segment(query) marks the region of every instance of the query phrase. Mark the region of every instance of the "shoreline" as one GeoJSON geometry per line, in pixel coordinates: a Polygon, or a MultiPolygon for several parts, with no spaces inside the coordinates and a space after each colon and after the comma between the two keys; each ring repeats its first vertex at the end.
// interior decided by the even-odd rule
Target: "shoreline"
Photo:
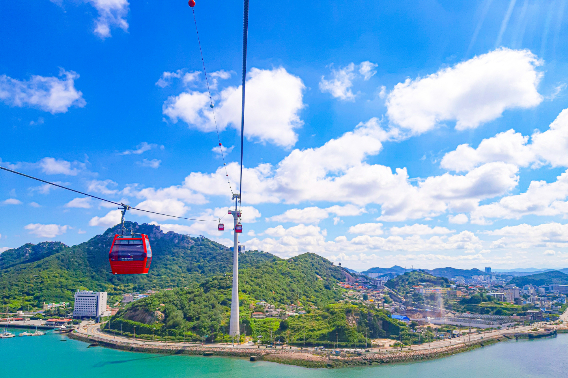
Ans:
{"type": "MultiPolygon", "coordinates": [[[[69,338],[89,343],[98,346],[132,352],[160,354],[227,357],[248,358],[254,357],[254,361],[266,361],[308,368],[339,368],[383,365],[385,364],[418,362],[442,358],[488,346],[504,341],[527,338],[532,339],[530,332],[513,332],[491,336],[485,339],[430,349],[405,351],[369,352],[361,356],[344,354],[339,356],[326,353],[312,351],[283,349],[278,350],[270,349],[236,348],[217,346],[186,345],[146,343],[124,338],[118,340],[99,337],[76,331],[67,335],[69,338]]],[[[547,337],[556,336],[556,330],[540,332],[537,337],[547,337]]],[[[566,333],[568,330],[563,330],[559,333],[566,333]]]]}

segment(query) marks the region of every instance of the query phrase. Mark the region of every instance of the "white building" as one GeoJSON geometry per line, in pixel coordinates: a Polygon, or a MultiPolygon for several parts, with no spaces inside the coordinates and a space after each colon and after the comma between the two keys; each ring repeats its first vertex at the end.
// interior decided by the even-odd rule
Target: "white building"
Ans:
{"type": "Polygon", "coordinates": [[[107,306],[107,294],[108,293],[104,292],[79,291],[75,293],[75,299],[73,315],[74,318],[92,317],[97,318],[103,316],[106,310],[107,306]]]}

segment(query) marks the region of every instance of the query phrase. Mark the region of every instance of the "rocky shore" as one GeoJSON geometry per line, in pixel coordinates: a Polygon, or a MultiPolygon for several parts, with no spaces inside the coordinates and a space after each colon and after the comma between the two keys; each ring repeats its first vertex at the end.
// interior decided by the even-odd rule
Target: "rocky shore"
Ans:
{"type": "Polygon", "coordinates": [[[267,349],[215,347],[204,347],[200,345],[182,346],[167,344],[157,346],[141,343],[135,343],[119,341],[113,341],[96,337],[87,336],[79,333],[73,333],[68,336],[73,339],[94,343],[99,346],[127,351],[160,354],[193,355],[201,355],[245,358],[249,359],[254,356],[257,361],[261,360],[310,368],[335,368],[359,366],[370,366],[394,363],[402,363],[415,362],[440,358],[464,352],[507,340],[507,338],[501,336],[464,344],[458,344],[441,348],[413,351],[392,351],[376,353],[370,352],[360,356],[345,354],[337,356],[329,353],[283,349],[279,350],[267,349]]]}

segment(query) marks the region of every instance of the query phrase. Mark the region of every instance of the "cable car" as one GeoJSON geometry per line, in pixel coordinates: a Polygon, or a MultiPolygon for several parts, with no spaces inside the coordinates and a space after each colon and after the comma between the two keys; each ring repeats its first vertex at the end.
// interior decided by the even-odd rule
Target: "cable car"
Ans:
{"type": "Polygon", "coordinates": [[[133,235],[129,237],[116,234],[113,241],[109,255],[109,259],[111,268],[113,274],[147,274],[151,265],[152,257],[152,252],[148,236],[140,233],[140,237],[133,235]]]}
{"type": "Polygon", "coordinates": [[[224,224],[220,223],[218,225],[218,231],[224,231],[224,224]]]}
{"type": "Polygon", "coordinates": [[[152,252],[148,236],[145,234],[134,234],[131,230],[131,236],[124,236],[124,219],[126,211],[131,207],[122,203],[120,208],[122,213],[121,222],[121,235],[115,234],[109,254],[109,260],[113,274],[147,274],[151,265],[152,257],[152,252]]]}
{"type": "Polygon", "coordinates": [[[237,224],[235,227],[235,233],[242,233],[242,224],[238,223],[237,224]]]}

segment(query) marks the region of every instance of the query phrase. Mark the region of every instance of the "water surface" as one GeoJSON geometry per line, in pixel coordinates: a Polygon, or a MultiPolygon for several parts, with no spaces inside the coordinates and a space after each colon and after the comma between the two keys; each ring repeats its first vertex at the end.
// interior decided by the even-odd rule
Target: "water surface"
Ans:
{"type": "MultiPolygon", "coordinates": [[[[98,347],[88,348],[88,344],[70,339],[64,336],[49,332],[43,337],[17,337],[10,339],[0,339],[0,377],[85,378],[150,378],[227,377],[249,378],[254,377],[339,377],[352,378],[389,377],[397,378],[446,377],[497,377],[501,378],[542,377],[557,377],[568,376],[568,334],[562,334],[555,338],[504,342],[491,346],[437,360],[415,363],[339,369],[309,369],[266,362],[250,362],[246,359],[196,356],[154,355],[120,351],[98,347]]],[[[15,334],[25,331],[12,329],[15,334]]]]}

